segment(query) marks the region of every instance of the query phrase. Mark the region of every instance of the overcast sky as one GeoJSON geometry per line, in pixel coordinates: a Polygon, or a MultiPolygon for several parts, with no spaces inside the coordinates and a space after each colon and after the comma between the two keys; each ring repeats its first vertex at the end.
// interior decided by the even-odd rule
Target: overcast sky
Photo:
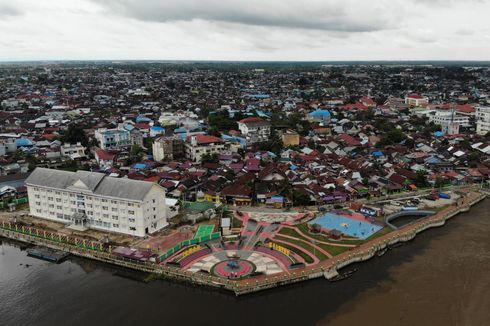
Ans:
{"type": "Polygon", "coordinates": [[[490,60],[490,0],[246,0],[4,0],[0,0],[0,60],[122,59],[179,60],[422,60],[428,59],[447,60],[490,60]]]}

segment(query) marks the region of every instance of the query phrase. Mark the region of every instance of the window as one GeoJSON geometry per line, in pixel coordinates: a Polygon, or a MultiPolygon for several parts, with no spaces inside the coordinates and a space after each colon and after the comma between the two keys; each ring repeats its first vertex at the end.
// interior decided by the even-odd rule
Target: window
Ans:
{"type": "Polygon", "coordinates": [[[113,207],[111,210],[114,212],[117,212],[118,209],[113,207]]]}
{"type": "Polygon", "coordinates": [[[129,227],[129,230],[134,231],[136,231],[136,227],[129,227]]]}
{"type": "Polygon", "coordinates": [[[106,206],[102,206],[103,211],[104,210],[108,210],[108,207],[106,206]]]}
{"type": "Polygon", "coordinates": [[[115,224],[114,222],[113,227],[118,228],[119,226],[119,224],[115,224]]]}
{"type": "Polygon", "coordinates": [[[128,210],[128,214],[130,215],[134,215],[136,213],[132,210],[128,210]]]}
{"type": "Polygon", "coordinates": [[[132,218],[127,219],[129,220],[129,222],[133,223],[136,221],[134,220],[136,219],[132,218]]]}
{"type": "Polygon", "coordinates": [[[119,219],[118,216],[113,215],[112,218],[114,220],[118,220],[119,219]]]}

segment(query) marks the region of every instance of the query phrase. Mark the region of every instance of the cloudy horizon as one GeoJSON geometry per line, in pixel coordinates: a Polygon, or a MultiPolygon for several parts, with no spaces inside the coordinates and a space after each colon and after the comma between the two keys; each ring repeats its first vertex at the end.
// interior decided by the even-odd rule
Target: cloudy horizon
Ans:
{"type": "Polygon", "coordinates": [[[317,61],[436,60],[490,60],[490,23],[486,22],[486,13],[490,12],[490,0],[374,0],[370,1],[348,0],[321,0],[293,1],[289,0],[245,1],[192,0],[170,1],[144,0],[52,0],[48,1],[20,0],[12,1],[0,0],[0,61],[59,60],[214,60],[237,61],[317,61]]]}

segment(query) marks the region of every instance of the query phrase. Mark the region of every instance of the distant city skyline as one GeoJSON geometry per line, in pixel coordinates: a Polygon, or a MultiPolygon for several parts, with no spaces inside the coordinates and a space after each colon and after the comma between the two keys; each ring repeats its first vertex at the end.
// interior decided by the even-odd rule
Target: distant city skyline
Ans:
{"type": "Polygon", "coordinates": [[[14,1],[0,0],[0,61],[61,60],[210,60],[241,61],[299,61],[444,60],[490,60],[490,25],[485,17],[490,10],[490,0],[375,0],[371,1],[331,0],[292,1],[288,0],[248,1],[187,0],[175,1],[140,0],[75,0],[71,1],[53,0],[48,1],[20,0],[14,1]]]}

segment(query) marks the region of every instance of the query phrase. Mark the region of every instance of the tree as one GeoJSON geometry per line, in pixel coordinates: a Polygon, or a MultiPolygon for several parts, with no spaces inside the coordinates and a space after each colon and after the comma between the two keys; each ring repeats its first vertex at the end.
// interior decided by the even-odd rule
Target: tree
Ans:
{"type": "Polygon", "coordinates": [[[305,206],[309,204],[311,200],[310,201],[310,196],[304,193],[299,191],[293,190],[293,204],[296,206],[305,206]]]}
{"type": "Polygon", "coordinates": [[[427,180],[427,172],[424,170],[420,170],[418,171],[417,172],[417,176],[415,182],[416,186],[419,187],[427,187],[429,184],[427,180]]]}
{"type": "Polygon", "coordinates": [[[75,143],[80,142],[83,146],[87,146],[88,144],[88,139],[84,131],[82,126],[74,124],[71,124],[61,138],[64,143],[73,144],[77,144],[75,143]]]}
{"type": "Polygon", "coordinates": [[[131,148],[131,150],[129,156],[130,163],[136,163],[140,161],[141,161],[142,157],[143,157],[144,151],[142,147],[138,145],[133,145],[131,148]]]}
{"type": "Polygon", "coordinates": [[[218,154],[214,153],[212,154],[206,153],[202,155],[201,159],[201,163],[217,163],[219,162],[219,158],[218,154]]]}

